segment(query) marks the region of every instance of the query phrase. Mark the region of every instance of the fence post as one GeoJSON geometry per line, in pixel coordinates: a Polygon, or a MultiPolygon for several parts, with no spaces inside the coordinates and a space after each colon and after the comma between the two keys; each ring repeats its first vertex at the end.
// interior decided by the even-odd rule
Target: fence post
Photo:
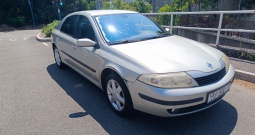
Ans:
{"type": "Polygon", "coordinates": [[[220,13],[220,17],[219,21],[217,34],[216,45],[217,47],[219,44],[220,34],[221,30],[223,17],[223,13],[220,13]]]}
{"type": "Polygon", "coordinates": [[[170,28],[170,34],[172,34],[173,28],[172,30],[173,22],[173,13],[171,13],[170,28]]]}

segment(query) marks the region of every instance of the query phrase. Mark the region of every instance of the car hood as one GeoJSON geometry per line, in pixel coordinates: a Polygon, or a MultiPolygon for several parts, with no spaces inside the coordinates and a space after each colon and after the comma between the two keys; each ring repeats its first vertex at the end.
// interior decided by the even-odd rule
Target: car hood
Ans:
{"type": "Polygon", "coordinates": [[[219,62],[223,54],[218,50],[201,43],[188,39],[178,36],[170,36],[168,37],[160,38],[137,42],[110,46],[115,49],[137,61],[146,67],[158,73],[176,72],[185,71],[192,71],[211,72],[221,67],[219,62]],[[210,62],[211,66],[207,66],[210,62]]]}

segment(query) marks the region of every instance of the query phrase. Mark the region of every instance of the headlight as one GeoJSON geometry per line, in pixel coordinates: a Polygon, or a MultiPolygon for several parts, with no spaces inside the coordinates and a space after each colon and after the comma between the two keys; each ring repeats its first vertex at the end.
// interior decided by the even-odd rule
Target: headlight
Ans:
{"type": "Polygon", "coordinates": [[[197,82],[192,78],[184,72],[177,72],[179,73],[175,73],[159,74],[147,74],[139,76],[138,80],[142,82],[156,87],[165,88],[178,88],[191,87],[198,86],[197,82]]]}
{"type": "Polygon", "coordinates": [[[228,71],[229,70],[230,62],[228,58],[224,53],[222,59],[225,63],[226,65],[226,71],[228,71]]]}

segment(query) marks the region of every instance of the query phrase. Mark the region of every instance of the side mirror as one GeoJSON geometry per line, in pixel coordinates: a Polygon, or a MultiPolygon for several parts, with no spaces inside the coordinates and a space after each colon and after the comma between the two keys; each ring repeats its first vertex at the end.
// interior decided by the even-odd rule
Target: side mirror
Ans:
{"type": "Polygon", "coordinates": [[[77,45],[81,47],[94,47],[96,43],[96,42],[93,41],[89,39],[85,38],[83,39],[78,39],[77,41],[77,45]]]}
{"type": "Polygon", "coordinates": [[[170,30],[170,28],[165,28],[165,29],[168,33],[170,30]]]}

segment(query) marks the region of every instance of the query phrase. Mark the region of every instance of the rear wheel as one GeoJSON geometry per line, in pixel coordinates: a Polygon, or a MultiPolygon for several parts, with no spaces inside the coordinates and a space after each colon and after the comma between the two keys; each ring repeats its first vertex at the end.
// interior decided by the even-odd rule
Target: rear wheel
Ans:
{"type": "Polygon", "coordinates": [[[54,56],[56,64],[58,67],[58,68],[63,69],[64,68],[64,64],[61,59],[59,52],[60,51],[56,48],[58,47],[54,47],[54,56]]]}
{"type": "Polygon", "coordinates": [[[114,74],[108,74],[105,80],[105,87],[104,87],[110,104],[115,113],[116,113],[121,116],[126,116],[130,115],[133,111],[133,106],[130,94],[125,83],[124,82],[122,78],[114,74]]]}

